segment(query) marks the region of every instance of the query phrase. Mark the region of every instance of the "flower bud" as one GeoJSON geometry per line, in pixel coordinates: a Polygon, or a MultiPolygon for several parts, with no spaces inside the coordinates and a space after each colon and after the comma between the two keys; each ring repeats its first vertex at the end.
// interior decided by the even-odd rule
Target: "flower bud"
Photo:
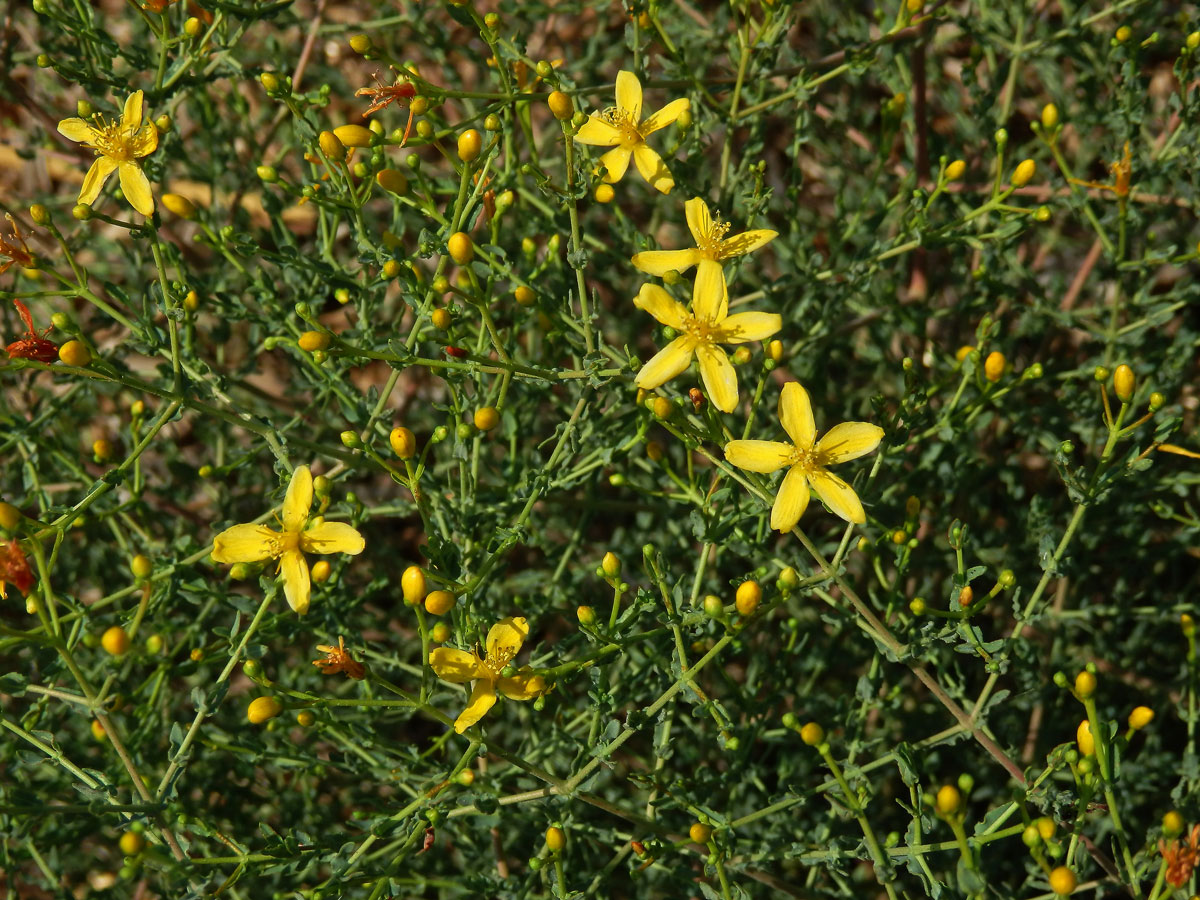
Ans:
{"type": "Polygon", "coordinates": [[[463,265],[470,262],[474,256],[474,248],[470,238],[466,233],[460,231],[451,235],[446,243],[449,254],[456,264],[463,265]]]}
{"type": "Polygon", "coordinates": [[[701,844],[707,844],[711,837],[713,829],[709,825],[697,822],[689,828],[689,837],[694,843],[701,844]]]}
{"type": "Polygon", "coordinates": [[[1128,365],[1123,364],[1118,366],[1113,375],[1113,387],[1118,399],[1127,404],[1132,397],[1135,386],[1135,377],[1133,371],[1128,365]]]}
{"type": "Polygon", "coordinates": [[[994,350],[986,359],[984,365],[984,372],[986,379],[990,382],[997,382],[1002,376],[1007,365],[1007,361],[1003,353],[994,350]]]}
{"type": "Polygon", "coordinates": [[[738,586],[735,596],[735,605],[739,614],[744,617],[751,616],[757,609],[762,599],[762,590],[756,581],[751,580],[744,582],[738,586]]]}
{"type": "Polygon", "coordinates": [[[570,96],[561,91],[556,90],[550,93],[547,98],[547,104],[555,118],[561,121],[569,120],[574,114],[573,104],[570,96]]]}
{"type": "Polygon", "coordinates": [[[101,645],[106,652],[113,656],[122,656],[130,649],[130,639],[125,629],[120,626],[112,626],[104,632],[101,638],[101,645]]]}
{"type": "Polygon", "coordinates": [[[51,218],[49,210],[43,204],[34,204],[29,207],[29,214],[34,223],[42,226],[46,226],[50,224],[51,218]]]}
{"type": "Polygon", "coordinates": [[[1079,723],[1077,728],[1076,741],[1079,751],[1085,757],[1094,755],[1095,751],[1095,745],[1094,738],[1092,734],[1089,721],[1085,719],[1079,723]]]}
{"type": "Polygon", "coordinates": [[[620,575],[622,567],[621,561],[615,554],[610,551],[606,552],[601,562],[601,568],[605,575],[610,578],[616,578],[620,575]]]}
{"type": "Polygon", "coordinates": [[[909,604],[910,612],[915,616],[923,616],[927,611],[927,602],[922,598],[916,596],[909,604]]]}
{"type": "Polygon", "coordinates": [[[340,433],[340,439],[343,445],[350,449],[357,449],[362,447],[362,441],[357,432],[350,430],[346,430],[340,433]]]}
{"type": "Polygon", "coordinates": [[[479,131],[475,129],[467,129],[458,136],[457,143],[457,152],[460,159],[465,162],[472,162],[479,156],[482,148],[482,137],[479,131]]]}
{"type": "Polygon", "coordinates": [[[1077,697],[1081,700],[1089,699],[1094,695],[1097,685],[1097,680],[1094,674],[1086,670],[1079,672],[1075,678],[1074,687],[1074,691],[1077,697]]]}
{"type": "Polygon", "coordinates": [[[372,41],[367,35],[363,34],[353,35],[349,40],[349,45],[353,51],[362,55],[366,55],[372,48],[372,41]]]}
{"type": "Polygon", "coordinates": [[[939,790],[936,796],[935,805],[936,811],[945,816],[957,815],[962,806],[962,794],[956,786],[950,785],[944,785],[939,790]]]}
{"type": "Polygon", "coordinates": [[[615,197],[615,189],[609,184],[599,184],[596,188],[593,195],[595,200],[602,204],[610,203],[615,197]]]}
{"type": "Polygon", "coordinates": [[[329,334],[325,332],[312,330],[304,332],[298,339],[298,344],[301,349],[309,352],[313,352],[325,350],[330,346],[331,338],[329,334]]]}
{"type": "Polygon", "coordinates": [[[6,502],[0,502],[0,528],[10,532],[15,531],[20,523],[23,516],[16,507],[6,502]]]}
{"type": "Polygon", "coordinates": [[[1128,721],[1129,728],[1135,731],[1141,730],[1150,724],[1153,720],[1155,715],[1154,711],[1145,706],[1138,706],[1129,714],[1128,721]]]}
{"type": "Polygon", "coordinates": [[[333,129],[333,133],[344,147],[361,148],[367,148],[371,146],[374,136],[369,129],[357,124],[346,124],[333,129]]]}
{"type": "Polygon", "coordinates": [[[562,851],[565,846],[566,837],[563,829],[556,827],[549,827],[545,833],[545,837],[547,848],[553,853],[558,853],[562,851]]]}
{"type": "Polygon", "coordinates": [[[375,175],[377,183],[380,187],[389,192],[398,196],[406,194],[408,190],[408,180],[402,173],[395,169],[389,168],[384,168],[375,175]]]}
{"type": "Polygon", "coordinates": [[[962,178],[966,170],[966,162],[960,159],[948,164],[945,170],[945,181],[949,183],[957,181],[962,178]]]}
{"type": "Polygon", "coordinates": [[[815,746],[824,742],[825,738],[825,733],[823,728],[816,722],[807,722],[800,730],[800,736],[802,741],[809,746],[815,746]]]}
{"type": "Polygon", "coordinates": [[[273,697],[259,697],[250,703],[247,712],[247,718],[253,724],[260,724],[280,714],[283,708],[279,700],[273,697]]]}
{"type": "Polygon", "coordinates": [[[1027,184],[1034,176],[1036,169],[1036,163],[1031,159],[1025,159],[1018,165],[1014,171],[1011,179],[1011,183],[1014,188],[1018,188],[1027,184]]]}
{"type": "Polygon", "coordinates": [[[187,198],[181,195],[172,193],[164,193],[161,198],[164,207],[173,214],[181,218],[188,220],[195,220],[197,211],[193,203],[187,198]]]}
{"type": "Polygon", "coordinates": [[[594,626],[596,619],[595,611],[591,606],[581,605],[576,609],[577,619],[580,625],[586,627],[590,627],[594,626]]]}
{"type": "Polygon", "coordinates": [[[1041,115],[1041,121],[1042,127],[1048,131],[1052,130],[1058,125],[1059,119],[1059,114],[1056,105],[1052,103],[1048,103],[1042,108],[1041,115]]]}
{"type": "Polygon", "coordinates": [[[153,570],[153,564],[149,557],[142,554],[138,554],[131,559],[130,566],[131,572],[137,579],[144,579],[149,577],[153,570]]]}
{"type": "Polygon", "coordinates": [[[1185,826],[1185,822],[1182,815],[1177,810],[1171,810],[1164,815],[1162,821],[1162,830],[1167,837],[1173,837],[1181,834],[1185,826]]]}
{"type": "Polygon", "coordinates": [[[724,605],[719,597],[712,595],[707,595],[703,601],[703,609],[706,615],[711,618],[718,619],[724,616],[724,605]]]}
{"type": "Polygon", "coordinates": [[[665,450],[659,442],[651,440],[646,443],[646,456],[653,462],[660,462],[663,458],[665,454],[665,450]]]}
{"type": "Polygon", "coordinates": [[[1049,877],[1050,886],[1054,893],[1060,896],[1070,895],[1075,889],[1077,885],[1077,878],[1073,871],[1065,866],[1059,866],[1052,870],[1049,877]]]}
{"type": "Polygon", "coordinates": [[[450,639],[452,632],[450,626],[443,622],[439,622],[431,629],[430,634],[431,639],[437,643],[444,643],[450,639]]]}
{"type": "Polygon", "coordinates": [[[412,431],[405,427],[394,427],[389,435],[389,443],[392,450],[399,459],[406,460],[412,458],[416,450],[416,439],[412,431]]]}
{"type": "Polygon", "coordinates": [[[429,593],[425,598],[424,603],[426,611],[432,615],[441,616],[450,612],[456,604],[456,598],[451,592],[443,590],[437,590],[429,593]]]}
{"type": "Polygon", "coordinates": [[[327,130],[320,132],[318,139],[318,144],[321,152],[326,158],[332,162],[340,162],[344,160],[346,155],[346,151],[345,147],[337,136],[332,132],[327,130]]]}
{"type": "Polygon", "coordinates": [[[473,421],[476,428],[484,432],[492,430],[499,424],[500,418],[498,411],[494,407],[488,406],[476,410],[473,416],[473,421]]]}
{"type": "Polygon", "coordinates": [[[401,580],[402,594],[405,603],[410,606],[415,606],[423,601],[426,595],[426,580],[422,569],[417,566],[410,566],[403,572],[401,580]]]}

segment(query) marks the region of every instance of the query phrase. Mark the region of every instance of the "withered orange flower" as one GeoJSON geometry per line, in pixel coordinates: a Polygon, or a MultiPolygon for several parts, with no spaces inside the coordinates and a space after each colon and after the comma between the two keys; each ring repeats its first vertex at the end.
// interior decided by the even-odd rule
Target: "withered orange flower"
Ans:
{"type": "Polygon", "coordinates": [[[0,542],[0,599],[7,599],[6,583],[13,585],[24,594],[28,593],[33,584],[34,579],[25,556],[19,545],[16,541],[0,542]]]}
{"type": "Polygon", "coordinates": [[[1160,839],[1159,850],[1167,866],[1166,881],[1175,887],[1181,887],[1186,884],[1200,860],[1200,824],[1194,826],[1186,842],[1178,838],[1166,843],[1160,839]]]}
{"type": "Polygon", "coordinates": [[[313,661],[313,665],[317,666],[323,674],[328,675],[343,673],[349,678],[360,680],[365,677],[365,666],[354,659],[345,648],[343,637],[339,636],[339,642],[337,647],[326,645],[317,645],[317,651],[326,654],[324,658],[313,661]]]}
{"type": "Polygon", "coordinates": [[[6,217],[12,230],[12,239],[16,243],[10,243],[0,234],[0,257],[7,257],[7,260],[0,260],[0,274],[6,272],[14,263],[24,268],[29,268],[33,266],[33,257],[12,215],[6,213],[6,217]]]}
{"type": "Polygon", "coordinates": [[[31,359],[48,364],[58,358],[58,346],[44,337],[52,328],[46,328],[40,336],[34,328],[30,311],[21,301],[14,299],[13,302],[26,327],[26,334],[20,339],[7,345],[6,350],[9,356],[13,358],[31,359]]]}
{"type": "MultiPolygon", "coordinates": [[[[367,96],[371,98],[371,104],[361,116],[365,118],[395,102],[403,102],[412,99],[416,94],[416,86],[410,82],[403,81],[398,78],[395,84],[388,86],[378,82],[376,87],[364,87],[357,90],[354,96],[367,96]]],[[[411,107],[400,146],[404,147],[411,132],[414,116],[411,107]]]]}
{"type": "Polygon", "coordinates": [[[1119,198],[1125,198],[1129,195],[1131,187],[1132,163],[1130,145],[1127,140],[1124,145],[1123,157],[1110,165],[1110,171],[1114,179],[1113,184],[1103,184],[1072,178],[1068,180],[1075,184],[1101,190],[1111,191],[1119,198]]]}

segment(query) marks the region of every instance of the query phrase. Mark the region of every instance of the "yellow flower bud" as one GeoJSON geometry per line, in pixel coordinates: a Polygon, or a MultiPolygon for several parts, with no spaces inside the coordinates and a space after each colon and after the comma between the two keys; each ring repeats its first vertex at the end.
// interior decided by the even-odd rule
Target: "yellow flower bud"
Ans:
{"type": "Polygon", "coordinates": [[[1135,377],[1133,371],[1128,365],[1123,364],[1118,366],[1113,375],[1113,386],[1118,399],[1125,403],[1131,399],[1135,388],[1135,377]]]}
{"type": "Polygon", "coordinates": [[[186,35],[193,38],[198,37],[203,31],[203,24],[199,18],[192,16],[185,20],[183,28],[186,35]]]}
{"type": "Polygon", "coordinates": [[[988,355],[985,361],[984,368],[984,374],[988,381],[995,382],[1001,378],[1005,370],[1007,361],[1004,355],[998,351],[994,351],[988,355]]]}
{"type": "Polygon", "coordinates": [[[562,120],[566,120],[571,118],[574,112],[573,103],[570,96],[561,91],[556,90],[550,93],[547,98],[547,104],[555,118],[562,120]]]}
{"type": "Polygon", "coordinates": [[[426,580],[422,569],[417,566],[409,566],[402,575],[401,582],[403,599],[406,604],[414,606],[421,602],[426,597],[426,580]]]}
{"type": "Polygon", "coordinates": [[[1056,831],[1056,825],[1053,819],[1049,817],[1040,817],[1033,823],[1038,832],[1039,836],[1044,840],[1050,840],[1054,835],[1056,831]]]}
{"type": "Polygon", "coordinates": [[[767,349],[767,354],[771,360],[777,363],[781,361],[784,355],[784,345],[780,340],[776,339],[769,342],[767,349]]]}
{"type": "Polygon", "coordinates": [[[1057,895],[1064,896],[1069,895],[1075,890],[1077,883],[1077,879],[1073,871],[1069,868],[1065,866],[1058,866],[1050,874],[1049,879],[1050,887],[1057,895]]]}
{"type": "Polygon", "coordinates": [[[608,578],[615,578],[620,575],[622,567],[620,559],[610,551],[605,553],[602,559],[600,568],[608,578]]]}
{"type": "Polygon", "coordinates": [[[669,399],[662,397],[656,397],[652,402],[652,408],[654,415],[661,419],[669,419],[676,409],[669,399]]]}
{"type": "Polygon", "coordinates": [[[803,742],[810,746],[815,746],[825,741],[825,733],[823,728],[816,722],[808,722],[800,730],[800,736],[803,742]]]}
{"type": "Polygon", "coordinates": [[[119,838],[119,847],[123,856],[135,856],[141,852],[146,846],[146,840],[142,834],[131,831],[127,831],[119,838]]]}
{"type": "Polygon", "coordinates": [[[380,171],[376,174],[376,181],[379,186],[385,190],[396,195],[401,196],[407,193],[408,189],[408,180],[402,173],[395,169],[387,168],[380,171]]]}
{"type": "Polygon", "coordinates": [[[1168,837],[1173,837],[1182,833],[1185,826],[1185,822],[1181,814],[1177,810],[1172,810],[1163,815],[1162,826],[1164,834],[1168,837]]]}
{"type": "Polygon", "coordinates": [[[610,203],[615,197],[615,190],[611,184],[602,184],[597,186],[594,192],[594,197],[596,201],[602,204],[610,203]]]}
{"type": "Polygon", "coordinates": [[[1120,26],[1115,33],[1115,37],[1118,42],[1123,43],[1128,42],[1132,35],[1131,29],[1127,26],[1120,26]]]}
{"type": "Polygon", "coordinates": [[[349,43],[352,50],[361,55],[364,55],[370,51],[372,47],[371,39],[366,34],[359,34],[351,37],[349,43]]]}
{"type": "Polygon", "coordinates": [[[120,656],[128,652],[130,645],[130,639],[125,629],[120,626],[112,626],[104,632],[101,638],[101,644],[105,651],[114,656],[120,656]]]}
{"type": "Polygon", "coordinates": [[[251,702],[248,708],[247,717],[252,724],[260,724],[280,714],[283,708],[279,700],[273,697],[259,697],[251,702]]]}
{"type": "Polygon", "coordinates": [[[431,629],[430,636],[433,641],[437,643],[445,643],[451,636],[451,627],[445,623],[439,622],[431,629]]]}
{"type": "Polygon", "coordinates": [[[1084,756],[1092,756],[1095,752],[1095,745],[1094,738],[1092,734],[1089,721],[1085,719],[1080,722],[1077,729],[1076,742],[1080,753],[1084,756]]]}
{"type": "Polygon", "coordinates": [[[305,332],[299,337],[298,342],[299,347],[308,352],[313,352],[325,350],[330,346],[331,340],[330,335],[325,332],[312,330],[305,332]]]}
{"type": "Polygon", "coordinates": [[[759,606],[762,596],[762,590],[756,581],[751,580],[744,582],[738,586],[735,596],[735,605],[739,614],[747,617],[753,614],[759,606]]]}
{"type": "Polygon", "coordinates": [[[962,178],[965,173],[966,167],[966,163],[961,160],[955,160],[948,164],[945,171],[945,180],[948,182],[953,182],[962,178]]]}
{"type": "Polygon", "coordinates": [[[698,844],[707,844],[711,837],[713,829],[708,825],[696,821],[689,829],[689,836],[692,841],[698,844]]]}
{"type": "Polygon", "coordinates": [[[153,569],[153,564],[148,556],[141,554],[134,556],[130,563],[131,572],[136,578],[143,579],[149,577],[153,569]]]}
{"type": "Polygon", "coordinates": [[[196,208],[192,202],[187,198],[181,195],[172,193],[164,193],[161,198],[163,204],[170,212],[179,217],[188,220],[193,220],[196,216],[196,208]]]}
{"type": "Polygon", "coordinates": [[[302,710],[296,715],[296,720],[299,725],[306,728],[310,727],[315,723],[316,719],[315,714],[310,710],[302,710]]]}
{"type": "Polygon", "coordinates": [[[84,342],[77,340],[72,340],[63,344],[59,349],[59,359],[66,365],[77,367],[87,367],[92,360],[91,354],[84,342]]]}
{"type": "Polygon", "coordinates": [[[374,136],[369,129],[357,124],[345,124],[334,129],[333,133],[344,147],[363,148],[370,147],[374,136]]]}
{"type": "Polygon", "coordinates": [[[467,129],[458,136],[457,145],[457,152],[460,159],[465,162],[471,162],[479,156],[482,148],[482,137],[479,131],[475,129],[467,129]]]}
{"type": "Polygon", "coordinates": [[[323,155],[329,160],[333,162],[339,162],[344,160],[346,155],[345,147],[337,136],[332,132],[327,130],[320,132],[318,139],[318,145],[323,155]]]}
{"type": "Polygon", "coordinates": [[[443,308],[438,308],[431,313],[431,322],[435,328],[444,331],[449,329],[452,323],[452,317],[449,311],[443,308]]]}
{"type": "Polygon", "coordinates": [[[955,785],[944,785],[938,791],[935,801],[935,809],[944,816],[949,816],[958,813],[962,806],[962,796],[960,791],[955,785]]]}
{"type": "Polygon", "coordinates": [[[1081,700],[1085,700],[1091,698],[1094,694],[1097,684],[1097,679],[1091,672],[1084,670],[1077,674],[1074,684],[1075,695],[1081,700]]]}
{"type": "Polygon", "coordinates": [[[1194,31],[1189,33],[1186,39],[1186,45],[1189,50],[1196,50],[1200,45],[1200,31],[1194,31]]]}
{"type": "Polygon", "coordinates": [[[498,411],[493,407],[488,406],[476,410],[473,417],[474,426],[481,431],[489,431],[495,428],[499,423],[500,419],[498,411]]]}
{"type": "Polygon", "coordinates": [[[1014,171],[1011,179],[1011,183],[1014,188],[1018,188],[1027,184],[1034,176],[1036,169],[1036,163],[1031,159],[1025,159],[1018,165],[1014,171]]]}
{"type": "Polygon", "coordinates": [[[1154,711],[1145,706],[1138,706],[1129,714],[1128,721],[1129,728],[1136,731],[1144,728],[1150,724],[1153,720],[1155,715],[1154,711]]]}
{"type": "Polygon", "coordinates": [[[1043,108],[1041,112],[1041,123],[1044,129],[1048,131],[1056,127],[1059,121],[1059,114],[1056,105],[1052,103],[1048,103],[1043,108]]]}
{"type": "Polygon", "coordinates": [[[646,445],[646,456],[653,462],[658,462],[663,458],[665,451],[661,444],[656,441],[648,441],[646,445]]]}
{"type": "Polygon", "coordinates": [[[549,827],[545,833],[545,837],[547,848],[553,853],[560,853],[564,847],[566,839],[565,832],[560,827],[549,827]]]}
{"type": "Polygon", "coordinates": [[[464,265],[472,260],[474,256],[474,248],[469,236],[463,232],[456,232],[449,237],[447,244],[448,251],[454,262],[460,265],[464,265]]]}
{"type": "Polygon", "coordinates": [[[14,531],[17,527],[22,519],[22,515],[16,507],[6,502],[0,502],[0,527],[7,531],[14,531]]]}
{"type": "Polygon", "coordinates": [[[325,583],[331,576],[332,572],[332,568],[330,564],[327,560],[318,560],[312,565],[311,572],[311,580],[316,583],[325,583]]]}
{"type": "Polygon", "coordinates": [[[971,353],[975,348],[970,345],[963,345],[956,351],[955,358],[960,363],[964,361],[971,353]]]}
{"type": "Polygon", "coordinates": [[[424,601],[424,605],[427,612],[433,615],[441,616],[450,612],[456,604],[456,598],[451,592],[443,590],[437,590],[428,594],[424,601]]]}
{"type": "Polygon", "coordinates": [[[534,303],[535,295],[532,289],[524,285],[519,285],[514,292],[514,298],[519,305],[528,307],[534,303]]]}

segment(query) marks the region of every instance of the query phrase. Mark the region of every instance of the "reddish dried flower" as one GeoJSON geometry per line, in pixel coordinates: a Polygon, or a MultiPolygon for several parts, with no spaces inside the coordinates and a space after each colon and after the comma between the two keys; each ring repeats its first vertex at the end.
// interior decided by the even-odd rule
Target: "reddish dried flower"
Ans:
{"type": "Polygon", "coordinates": [[[16,541],[0,542],[0,598],[7,599],[6,582],[13,585],[24,594],[28,593],[33,584],[34,579],[25,556],[19,545],[16,541]]]}
{"type": "Polygon", "coordinates": [[[445,347],[445,352],[450,356],[454,358],[465,358],[468,354],[467,350],[458,347],[450,346],[445,347]]]}
{"type": "Polygon", "coordinates": [[[337,647],[326,645],[318,645],[316,650],[327,655],[323,659],[313,660],[313,665],[317,666],[323,674],[328,675],[336,674],[340,672],[353,679],[360,680],[365,677],[365,666],[354,659],[345,648],[343,638],[339,635],[339,643],[337,647]]]}
{"type": "Polygon", "coordinates": [[[1182,887],[1190,878],[1200,859],[1200,824],[1194,826],[1186,843],[1177,838],[1168,843],[1160,840],[1159,849],[1167,866],[1166,881],[1175,887],[1182,887]]]}
{"type": "MultiPolygon", "coordinates": [[[[357,90],[354,96],[367,96],[371,98],[371,104],[361,116],[365,118],[395,102],[403,103],[416,95],[416,88],[414,84],[398,80],[395,84],[389,86],[379,83],[377,78],[377,86],[373,88],[369,87],[364,87],[357,90]]],[[[410,107],[408,120],[406,124],[401,144],[402,148],[406,143],[411,131],[414,116],[410,107]]]]}
{"type": "Polygon", "coordinates": [[[13,302],[26,327],[26,334],[20,339],[9,344],[6,348],[8,355],[13,358],[31,359],[45,363],[49,363],[58,358],[58,346],[51,341],[44,339],[44,335],[50,332],[49,326],[40,336],[34,328],[30,311],[21,301],[14,299],[13,302]]]}
{"type": "Polygon", "coordinates": [[[0,257],[7,257],[7,260],[0,260],[0,274],[4,274],[14,263],[26,269],[32,267],[34,262],[33,257],[11,214],[5,214],[12,231],[13,244],[0,235],[0,257]]]}

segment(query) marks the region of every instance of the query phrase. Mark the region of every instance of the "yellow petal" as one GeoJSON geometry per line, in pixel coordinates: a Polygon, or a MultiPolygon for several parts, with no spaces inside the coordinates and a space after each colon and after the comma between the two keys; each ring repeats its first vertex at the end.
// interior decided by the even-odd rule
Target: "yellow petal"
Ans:
{"type": "Polygon", "coordinates": [[[692,297],[692,308],[696,318],[707,322],[711,325],[719,323],[726,318],[728,309],[728,290],[720,263],[707,259],[701,259],[698,264],[692,297]]]}
{"type": "Polygon", "coordinates": [[[701,197],[695,197],[685,202],[685,216],[690,233],[697,245],[703,243],[713,229],[713,222],[711,214],[707,205],[701,197]]]}
{"type": "Polygon", "coordinates": [[[508,617],[495,624],[489,631],[486,642],[487,662],[505,665],[518,653],[528,634],[528,623],[524,617],[508,617]]]}
{"type": "Polygon", "coordinates": [[[632,263],[635,268],[645,273],[655,276],[660,277],[673,270],[683,272],[695,264],[700,258],[699,251],[694,248],[685,250],[647,251],[636,254],[632,257],[632,263]]]}
{"type": "Polygon", "coordinates": [[[1200,459],[1200,454],[1180,446],[1168,443],[1157,444],[1157,450],[1183,456],[1190,458],[1200,459]]]}
{"type": "Polygon", "coordinates": [[[725,459],[733,465],[745,470],[760,473],[772,473],[789,464],[793,450],[791,445],[778,442],[755,440],[735,440],[726,444],[724,450],[725,459]]]}
{"type": "Polygon", "coordinates": [[[108,178],[117,167],[117,163],[105,156],[98,156],[85,176],[78,198],[78,203],[93,204],[108,178]]]}
{"type": "Polygon", "coordinates": [[[619,110],[629,116],[633,122],[640,122],[642,106],[642,88],[639,80],[635,74],[621,69],[617,74],[615,89],[617,106],[619,110]]]}
{"type": "Polygon", "coordinates": [[[131,142],[131,149],[134,156],[140,158],[148,155],[156,149],[158,144],[158,132],[156,126],[152,123],[146,123],[133,138],[131,142]]]}
{"type": "Polygon", "coordinates": [[[467,706],[455,721],[454,726],[456,733],[461,734],[468,728],[477,723],[496,703],[497,697],[494,684],[490,680],[483,679],[476,681],[467,706]]]}
{"type": "Polygon", "coordinates": [[[644,284],[634,299],[635,306],[647,312],[662,324],[680,331],[685,329],[691,318],[682,304],[672,298],[663,287],[652,284],[644,284]]]}
{"type": "Polygon", "coordinates": [[[126,199],[135,210],[148,218],[153,214],[154,202],[151,187],[147,177],[139,166],[132,162],[123,162],[118,165],[118,171],[121,187],[126,199]]]}
{"type": "Polygon", "coordinates": [[[758,312],[747,312],[732,315],[724,319],[712,333],[713,339],[716,343],[735,344],[763,340],[779,331],[782,326],[781,315],[758,312]]]}
{"type": "Polygon", "coordinates": [[[789,382],[783,386],[779,407],[780,417],[782,426],[797,448],[804,450],[812,449],[815,441],[816,433],[811,404],[806,390],[798,382],[789,382]]]}
{"type": "Polygon", "coordinates": [[[439,678],[455,684],[463,684],[482,676],[478,659],[474,654],[458,649],[440,647],[433,650],[429,656],[429,664],[439,678]]]}
{"type": "Polygon", "coordinates": [[[854,490],[845,481],[823,469],[813,469],[808,476],[812,487],[824,503],[839,517],[849,522],[860,524],[865,522],[865,513],[861,503],[854,490]]]}
{"type": "Polygon", "coordinates": [[[840,424],[832,428],[818,441],[816,448],[821,465],[831,465],[861,457],[875,450],[878,446],[884,434],[883,429],[877,426],[860,422],[840,424]]]}
{"type": "Polygon", "coordinates": [[[646,136],[674,122],[686,110],[690,109],[690,100],[686,98],[681,98],[671,102],[640,124],[638,128],[640,134],[646,136]]]}
{"type": "Polygon", "coordinates": [[[143,91],[139,90],[131,94],[125,102],[121,122],[122,129],[136,131],[141,125],[142,119],[143,91]]]}
{"type": "Polygon", "coordinates": [[[730,413],[736,408],[738,400],[738,386],[735,370],[724,351],[719,347],[710,343],[703,343],[696,346],[696,352],[702,379],[709,397],[715,407],[723,412],[730,413]]]}
{"type": "Polygon", "coordinates": [[[308,517],[313,495],[313,481],[310,469],[306,466],[299,466],[294,471],[287,490],[282,511],[282,523],[285,531],[294,532],[300,531],[308,517]]]}
{"type": "Polygon", "coordinates": [[[746,254],[764,245],[778,236],[777,232],[770,230],[751,230],[721,241],[720,258],[725,259],[746,254]]]}
{"type": "Polygon", "coordinates": [[[630,160],[631,152],[629,148],[622,146],[617,146],[602,155],[599,162],[607,170],[604,179],[606,183],[618,183],[626,172],[630,160]]]}
{"type": "Polygon", "coordinates": [[[809,504],[810,493],[807,479],[801,466],[793,466],[784,477],[772,508],[770,527],[781,532],[790,532],[796,525],[809,504]]]}
{"type": "Polygon", "coordinates": [[[277,533],[265,525],[249,524],[232,526],[215,537],[212,556],[218,563],[245,563],[256,562],[272,558],[276,555],[274,549],[277,533]]]}
{"type": "Polygon", "coordinates": [[[526,701],[534,698],[545,692],[546,688],[545,680],[542,676],[534,674],[532,668],[524,665],[514,677],[501,677],[497,682],[498,689],[503,695],[511,699],[522,701],[526,701]]]}
{"type": "Polygon", "coordinates": [[[639,173],[654,189],[665,194],[670,192],[674,186],[674,180],[662,159],[657,152],[644,143],[637,143],[633,149],[633,158],[639,173]]]}
{"type": "Polygon", "coordinates": [[[79,143],[90,143],[95,130],[83,119],[74,117],[62,120],[58,123],[57,130],[70,140],[79,143]]]}
{"type": "Polygon", "coordinates": [[[642,367],[635,379],[635,386],[649,390],[656,388],[675,377],[687,369],[691,362],[694,350],[694,342],[689,336],[682,335],[663,348],[642,367]]]}
{"type": "Polygon", "coordinates": [[[619,144],[622,139],[622,132],[611,124],[592,114],[588,120],[574,135],[574,140],[579,143],[596,146],[613,146],[619,144]]]}
{"type": "Polygon", "coordinates": [[[285,597],[290,607],[302,616],[308,611],[310,599],[311,586],[309,569],[303,554],[296,550],[284,552],[280,564],[280,570],[284,586],[285,597]]]}
{"type": "Polygon", "coordinates": [[[355,555],[361,553],[365,546],[364,538],[358,531],[348,524],[340,522],[324,522],[301,533],[300,540],[300,548],[305,552],[320,554],[344,553],[355,555]]]}

